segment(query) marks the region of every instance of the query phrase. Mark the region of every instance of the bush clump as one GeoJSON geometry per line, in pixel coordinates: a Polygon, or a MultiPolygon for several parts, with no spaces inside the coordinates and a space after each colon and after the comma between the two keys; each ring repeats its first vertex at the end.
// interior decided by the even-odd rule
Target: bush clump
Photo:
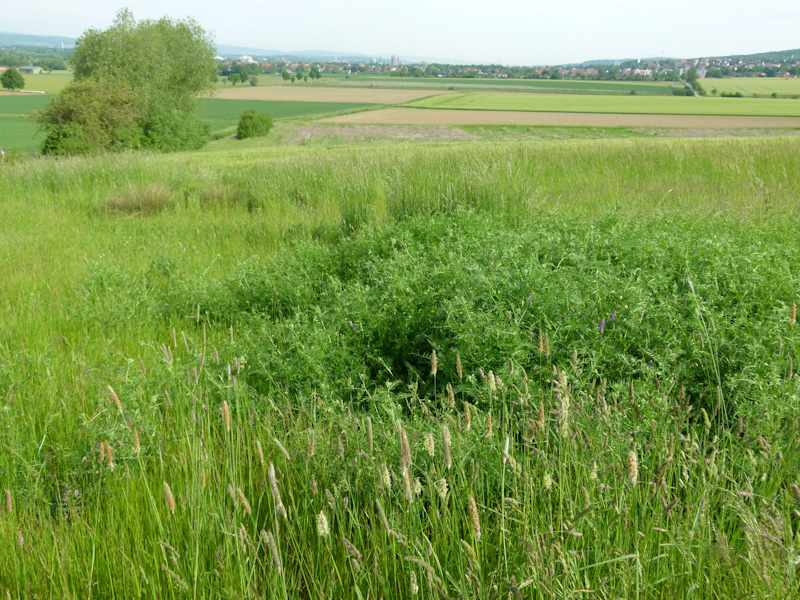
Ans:
{"type": "Polygon", "coordinates": [[[267,135],[273,124],[272,118],[267,113],[259,113],[254,110],[247,110],[241,115],[237,129],[237,139],[245,139],[251,137],[257,137],[267,135]]]}

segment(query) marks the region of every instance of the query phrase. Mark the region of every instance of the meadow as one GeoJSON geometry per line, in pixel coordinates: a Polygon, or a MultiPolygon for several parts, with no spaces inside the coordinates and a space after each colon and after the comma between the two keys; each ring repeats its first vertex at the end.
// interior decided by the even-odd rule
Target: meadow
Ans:
{"type": "Polygon", "coordinates": [[[798,426],[800,331],[795,319],[800,283],[796,267],[800,139],[647,139],[280,148],[255,140],[214,142],[201,152],[169,155],[139,154],[5,162],[0,168],[0,250],[9,269],[0,270],[0,540],[0,593],[11,598],[351,598],[792,597],[800,584],[800,508],[798,426]]]}
{"type": "Polygon", "coordinates": [[[640,114],[721,115],[744,116],[777,116],[800,117],[800,101],[789,99],[775,99],[692,97],[679,96],[659,97],[629,96],[624,97],[606,96],[504,93],[487,93],[475,92],[440,95],[409,102],[405,106],[430,109],[559,112],[582,112],[640,114]]]}

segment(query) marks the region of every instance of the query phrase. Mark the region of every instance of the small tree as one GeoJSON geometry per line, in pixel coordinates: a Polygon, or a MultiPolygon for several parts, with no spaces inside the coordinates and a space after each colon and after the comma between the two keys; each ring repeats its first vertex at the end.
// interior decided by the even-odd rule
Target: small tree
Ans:
{"type": "Polygon", "coordinates": [[[244,112],[240,117],[237,129],[237,138],[242,139],[267,135],[273,124],[271,117],[265,113],[259,113],[251,109],[244,112]]]}
{"type": "Polygon", "coordinates": [[[243,71],[239,73],[239,78],[243,85],[244,84],[248,82],[249,82],[250,77],[248,73],[245,71],[243,71]]]}
{"type": "Polygon", "coordinates": [[[22,90],[25,86],[25,78],[14,68],[8,68],[0,77],[0,83],[4,89],[9,89],[13,93],[15,89],[22,90]]]}
{"type": "Polygon", "coordinates": [[[249,77],[249,81],[250,85],[254,87],[258,85],[258,77],[254,76],[249,77]]]}
{"type": "Polygon", "coordinates": [[[231,74],[227,76],[228,82],[229,81],[235,86],[238,82],[242,81],[241,80],[239,76],[239,73],[231,73],[231,74]]]}
{"type": "Polygon", "coordinates": [[[291,75],[285,70],[283,70],[281,74],[284,81],[288,81],[291,79],[291,75]]]}

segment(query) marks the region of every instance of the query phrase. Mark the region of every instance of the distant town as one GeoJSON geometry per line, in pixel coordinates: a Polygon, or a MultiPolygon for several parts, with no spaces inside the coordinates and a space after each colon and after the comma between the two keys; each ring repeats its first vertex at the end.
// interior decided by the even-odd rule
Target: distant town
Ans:
{"type": "Polygon", "coordinates": [[[800,52],[796,54],[774,53],[776,58],[735,57],[684,59],[658,59],[586,62],[580,65],[548,66],[460,65],[403,61],[396,55],[387,60],[376,58],[366,61],[352,61],[345,58],[322,62],[289,59],[257,58],[245,55],[238,57],[217,57],[221,75],[245,71],[252,74],[286,74],[296,77],[305,77],[312,69],[320,73],[356,76],[360,74],[386,75],[396,77],[431,78],[548,79],[677,81],[694,69],[698,78],[749,77],[776,77],[795,78],[800,76],[800,52]]]}

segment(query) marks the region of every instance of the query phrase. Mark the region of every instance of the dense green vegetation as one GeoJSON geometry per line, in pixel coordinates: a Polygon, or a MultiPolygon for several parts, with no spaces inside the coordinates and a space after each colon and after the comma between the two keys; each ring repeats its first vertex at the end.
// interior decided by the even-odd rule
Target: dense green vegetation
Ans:
{"type": "Polygon", "coordinates": [[[0,484],[7,492],[0,503],[0,593],[15,597],[437,597],[468,598],[576,596],[674,598],[702,589],[707,596],[789,598],[797,591],[800,512],[798,421],[800,333],[792,307],[800,298],[796,226],[800,141],[796,139],[645,140],[310,149],[243,144],[236,150],[160,155],[131,154],[4,163],[0,175],[0,251],[11,268],[0,272],[0,484]]]}
{"type": "Polygon", "coordinates": [[[196,96],[210,93],[217,80],[213,43],[209,34],[192,20],[176,21],[168,19],[136,21],[129,10],[123,9],[117,15],[111,27],[103,31],[89,30],[80,37],[70,58],[75,80],[60,91],[56,102],[36,116],[48,135],[42,151],[54,154],[73,154],[141,148],[165,151],[200,148],[207,140],[208,131],[197,115],[196,96]],[[114,107],[104,114],[100,103],[107,96],[114,107]]]}
{"type": "Polygon", "coordinates": [[[646,114],[718,115],[789,116],[795,117],[800,116],[800,102],[792,99],[750,98],[734,101],[725,98],[703,97],[660,97],[630,96],[622,97],[608,96],[566,95],[501,94],[471,92],[433,96],[408,103],[411,107],[468,110],[493,110],[559,112],[580,112],[646,114]]]}

